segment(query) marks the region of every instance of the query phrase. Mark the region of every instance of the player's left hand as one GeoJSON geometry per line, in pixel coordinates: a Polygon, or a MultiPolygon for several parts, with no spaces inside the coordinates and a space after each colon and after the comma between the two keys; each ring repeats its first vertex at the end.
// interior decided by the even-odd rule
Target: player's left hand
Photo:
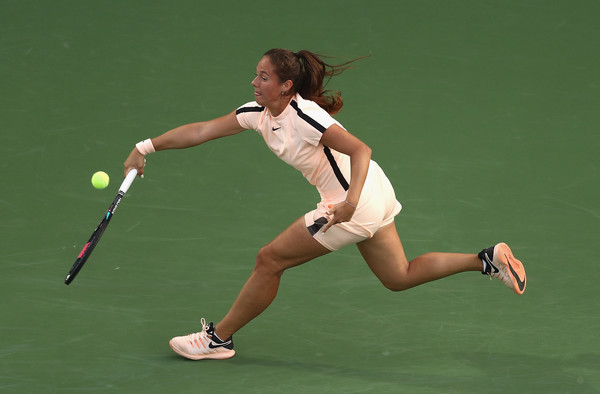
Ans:
{"type": "Polygon", "coordinates": [[[327,212],[330,217],[330,219],[326,225],[322,228],[323,234],[332,226],[339,223],[350,221],[356,209],[356,208],[352,206],[344,201],[336,204],[332,204],[328,205],[329,211],[327,212]]]}

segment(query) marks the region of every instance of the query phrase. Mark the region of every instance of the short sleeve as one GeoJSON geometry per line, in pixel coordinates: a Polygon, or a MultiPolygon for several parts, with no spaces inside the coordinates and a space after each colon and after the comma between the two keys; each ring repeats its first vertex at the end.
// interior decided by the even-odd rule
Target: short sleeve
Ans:
{"type": "Polygon", "coordinates": [[[265,107],[259,105],[255,102],[249,102],[239,107],[236,111],[236,116],[238,121],[243,128],[248,129],[252,129],[256,130],[258,126],[258,121],[262,112],[265,110],[265,107]]]}

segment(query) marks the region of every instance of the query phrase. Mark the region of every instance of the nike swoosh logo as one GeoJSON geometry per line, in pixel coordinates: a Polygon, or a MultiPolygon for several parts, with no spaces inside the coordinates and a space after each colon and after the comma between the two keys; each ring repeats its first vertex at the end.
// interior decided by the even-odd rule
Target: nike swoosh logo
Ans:
{"type": "Polygon", "coordinates": [[[281,129],[281,127],[276,127],[278,128],[272,127],[272,131],[275,131],[281,129]]]}
{"type": "Polygon", "coordinates": [[[491,261],[487,254],[483,255],[485,256],[487,262],[492,269],[493,267],[494,272],[492,273],[498,273],[499,271],[499,269],[495,266],[493,265],[492,260],[491,261]]]}
{"type": "Polygon", "coordinates": [[[510,269],[511,273],[516,280],[520,291],[523,291],[525,287],[525,281],[521,280],[521,279],[513,268],[508,258],[509,257],[505,255],[506,258],[510,269]]]}
{"type": "Polygon", "coordinates": [[[232,341],[230,340],[227,341],[220,344],[215,343],[211,341],[208,346],[209,348],[214,349],[221,347],[227,346],[227,345],[231,344],[232,341]],[[215,346],[212,345],[215,344],[215,346]]]}

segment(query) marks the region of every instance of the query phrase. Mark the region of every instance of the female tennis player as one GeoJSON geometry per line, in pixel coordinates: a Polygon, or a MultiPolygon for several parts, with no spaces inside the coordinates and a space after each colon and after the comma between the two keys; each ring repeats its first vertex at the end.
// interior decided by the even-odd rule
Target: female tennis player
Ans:
{"type": "Polygon", "coordinates": [[[501,243],[483,250],[478,254],[427,253],[408,262],[393,219],[402,210],[390,182],[378,164],[371,160],[371,149],[332,117],[343,105],[339,92],[324,92],[324,79],[337,75],[350,67],[350,62],[339,65],[326,64],[317,54],[304,50],[296,53],[286,49],[273,49],[266,52],[258,63],[253,81],[254,101],[245,104],[225,116],[208,121],[183,125],[154,138],[139,142],[124,162],[125,172],[134,167],[143,175],[146,155],[155,151],[193,147],[215,139],[236,134],[249,129],[256,130],[264,139],[269,148],[280,158],[300,171],[309,182],[317,188],[321,199],[314,210],[300,217],[273,240],[259,250],[254,269],[228,313],[216,325],[201,319],[201,332],[173,338],[169,344],[175,352],[189,359],[225,359],[234,356],[232,336],[246,324],[263,312],[275,298],[283,271],[354,243],[369,267],[385,287],[393,291],[400,291],[460,272],[477,271],[498,279],[518,294],[523,294],[526,284],[525,269],[506,244],[501,243]]]}

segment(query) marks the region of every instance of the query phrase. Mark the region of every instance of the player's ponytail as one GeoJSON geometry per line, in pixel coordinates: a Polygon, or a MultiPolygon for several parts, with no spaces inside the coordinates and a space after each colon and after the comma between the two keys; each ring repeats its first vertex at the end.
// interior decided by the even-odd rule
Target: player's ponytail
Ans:
{"type": "Polygon", "coordinates": [[[315,102],[330,114],[334,114],[340,111],[343,105],[340,91],[329,91],[324,89],[327,84],[332,77],[340,74],[347,69],[351,68],[350,63],[363,57],[359,58],[337,65],[326,64],[321,58],[321,56],[306,50],[302,50],[296,53],[285,49],[271,49],[264,54],[269,58],[276,68],[276,72],[282,82],[289,80],[293,81],[293,86],[289,94],[297,93],[304,98],[315,102]]]}

